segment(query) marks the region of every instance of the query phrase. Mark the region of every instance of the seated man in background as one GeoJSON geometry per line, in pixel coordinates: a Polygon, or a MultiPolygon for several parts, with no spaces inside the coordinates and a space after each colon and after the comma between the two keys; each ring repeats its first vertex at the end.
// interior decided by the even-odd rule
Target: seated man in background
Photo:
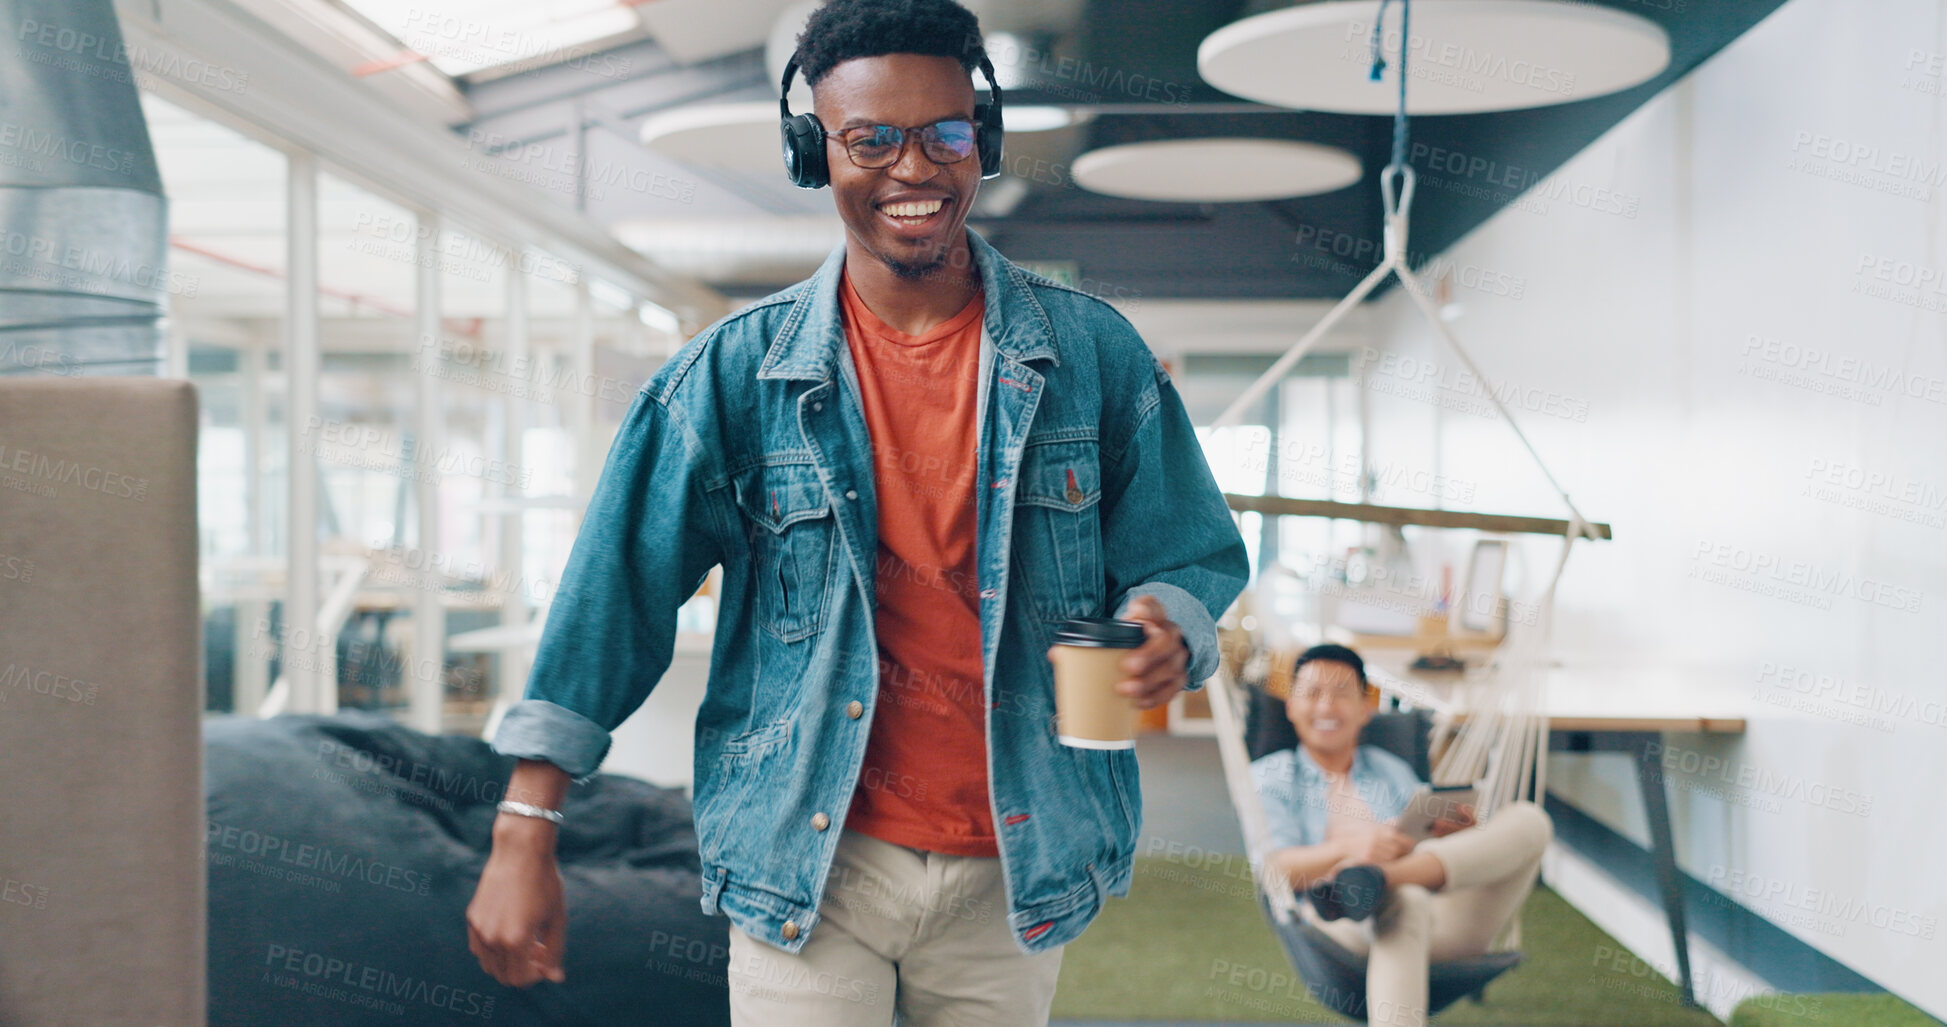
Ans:
{"type": "Polygon", "coordinates": [[[1433,828],[1433,837],[1417,843],[1393,825],[1422,783],[1402,758],[1358,740],[1374,713],[1362,659],[1350,648],[1319,644],[1298,659],[1285,711],[1300,739],[1299,747],[1266,755],[1252,764],[1253,780],[1264,804],[1274,849],[1267,861],[1309,899],[1318,926],[1351,952],[1368,955],[1368,1010],[1388,1010],[1386,1021],[1399,1027],[1419,1027],[1425,1022],[1429,963],[1482,955],[1525,903],[1553,831],[1546,814],[1530,802],[1518,802],[1497,810],[1488,825],[1474,826],[1472,810],[1463,806],[1433,828]]]}

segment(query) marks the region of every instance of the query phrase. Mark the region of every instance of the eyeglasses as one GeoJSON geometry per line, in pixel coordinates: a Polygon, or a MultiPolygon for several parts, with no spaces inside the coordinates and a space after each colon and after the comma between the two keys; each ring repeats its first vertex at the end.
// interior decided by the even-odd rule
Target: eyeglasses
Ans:
{"type": "Polygon", "coordinates": [[[922,126],[904,128],[887,125],[857,126],[832,133],[830,137],[843,144],[852,163],[863,169],[880,169],[892,166],[900,160],[908,135],[916,135],[925,156],[936,164],[950,164],[960,162],[973,154],[976,148],[977,122],[963,119],[949,119],[922,126]]]}

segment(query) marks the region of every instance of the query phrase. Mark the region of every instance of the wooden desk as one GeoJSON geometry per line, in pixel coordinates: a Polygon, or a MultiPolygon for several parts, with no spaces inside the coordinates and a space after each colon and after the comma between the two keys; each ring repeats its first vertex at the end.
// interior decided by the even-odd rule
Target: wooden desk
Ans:
{"type": "MultiPolygon", "coordinates": [[[[1651,853],[1675,951],[1684,1004],[1696,1007],[1680,875],[1676,860],[1666,785],[1658,756],[1665,733],[1742,734],[1746,729],[1746,718],[1727,711],[1695,711],[1700,698],[1679,688],[1632,688],[1627,676],[1550,668],[1543,692],[1549,727],[1549,752],[1621,752],[1633,755],[1652,843],[1651,853]]],[[[1384,695],[1414,705],[1456,713],[1460,692],[1478,683],[1459,672],[1426,673],[1410,670],[1411,653],[1379,650],[1367,660],[1368,676],[1384,695]]]]}

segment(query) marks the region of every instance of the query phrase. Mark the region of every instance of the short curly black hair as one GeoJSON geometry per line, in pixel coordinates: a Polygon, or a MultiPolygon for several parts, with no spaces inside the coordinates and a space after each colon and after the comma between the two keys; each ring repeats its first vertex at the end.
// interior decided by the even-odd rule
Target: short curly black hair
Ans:
{"type": "Polygon", "coordinates": [[[815,85],[838,64],[853,59],[899,53],[954,58],[970,74],[986,56],[976,15],[953,0],[831,0],[813,12],[797,41],[797,61],[806,84],[815,85]]]}

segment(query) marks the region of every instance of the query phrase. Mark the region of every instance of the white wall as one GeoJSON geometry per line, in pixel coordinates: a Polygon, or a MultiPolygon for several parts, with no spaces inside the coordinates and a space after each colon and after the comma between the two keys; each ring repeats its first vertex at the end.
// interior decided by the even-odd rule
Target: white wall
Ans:
{"type": "MultiPolygon", "coordinates": [[[[1489,375],[1507,378],[1553,409],[1517,414],[1587,517],[1614,523],[1616,541],[1579,547],[1559,597],[1556,638],[1564,662],[1604,688],[1663,693],[1749,718],[1741,741],[1669,735],[1670,753],[1699,771],[1673,775],[1673,809],[1682,867],[1739,899],[1820,950],[1937,1016],[1947,1016],[1947,856],[1947,799],[1947,321],[1947,144],[1947,2],[1793,0],[1589,148],[1532,193],[1446,253],[1463,284],[1456,330],[1489,375]],[[1821,696],[1802,696],[1776,668],[1835,679],[1821,696]],[[1810,710],[1777,706],[1764,699],[1809,699],[1810,710]]],[[[1401,365],[1367,361],[1363,377],[1374,398],[1373,454],[1476,483],[1475,509],[1556,516],[1561,505],[1498,420],[1459,409],[1463,392],[1413,380],[1401,365]]],[[[1644,844],[1648,839],[1627,759],[1557,756],[1550,784],[1598,819],[1644,844]]],[[[1460,369],[1397,291],[1381,301],[1378,336],[1390,353],[1434,359],[1450,384],[1460,369]]],[[[1423,178],[1417,203],[1425,210],[1443,199],[1423,178]]],[[[1553,551],[1539,539],[1527,550],[1531,568],[1553,551]]]]}

